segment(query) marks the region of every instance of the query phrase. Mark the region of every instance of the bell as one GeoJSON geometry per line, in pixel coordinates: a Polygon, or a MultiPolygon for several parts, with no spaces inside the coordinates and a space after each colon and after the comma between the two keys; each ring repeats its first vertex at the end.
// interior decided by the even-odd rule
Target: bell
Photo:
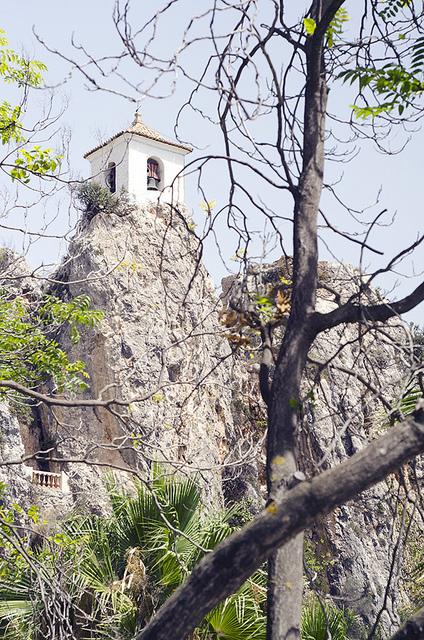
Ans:
{"type": "Polygon", "coordinates": [[[158,186],[159,180],[155,178],[152,176],[148,176],[147,179],[147,189],[150,190],[158,190],[158,186]]]}

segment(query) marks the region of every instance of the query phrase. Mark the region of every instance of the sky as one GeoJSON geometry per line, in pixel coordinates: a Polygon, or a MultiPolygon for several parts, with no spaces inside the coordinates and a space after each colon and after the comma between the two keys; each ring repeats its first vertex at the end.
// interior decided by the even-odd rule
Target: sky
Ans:
{"type": "MultiPolygon", "coordinates": [[[[5,29],[11,46],[45,62],[48,66],[47,81],[54,89],[56,105],[67,105],[59,124],[70,132],[69,158],[73,176],[88,176],[89,166],[82,156],[102,138],[109,136],[130,124],[136,107],[140,107],[145,122],[167,136],[173,137],[175,117],[190,85],[183,77],[178,76],[174,95],[161,99],[143,98],[142,92],[150,80],[135,66],[122,67],[123,79],[133,83],[142,83],[138,104],[107,92],[93,91],[79,72],[69,77],[70,64],[47,50],[35,39],[34,30],[50,49],[59,51],[67,56],[82,55],[71,44],[72,39],[95,56],[108,55],[119,50],[119,43],[111,18],[114,2],[110,0],[78,0],[57,2],[52,0],[18,0],[12,5],[0,0],[0,26],[5,29]]],[[[370,237],[370,242],[384,252],[384,257],[366,254],[364,266],[367,270],[382,266],[402,247],[413,241],[423,229],[423,204],[422,191],[423,171],[422,150],[423,136],[418,124],[410,128],[410,134],[398,133],[390,143],[394,150],[410,137],[407,148],[399,155],[383,155],[369,143],[363,144],[357,157],[351,163],[340,165],[327,163],[327,180],[337,182],[340,195],[356,209],[367,207],[379,197],[378,206],[370,209],[369,216],[384,208],[388,210],[387,221],[396,215],[395,221],[388,227],[376,227],[370,237]]],[[[181,0],[181,9],[164,21],[154,40],[155,51],[171,52],[177,46],[187,20],[209,4],[209,0],[181,0]]],[[[182,120],[180,136],[199,147],[191,155],[224,151],[217,127],[189,113],[182,120]]],[[[424,263],[424,253],[422,248],[414,257],[401,265],[395,274],[383,278],[377,283],[394,298],[404,295],[419,283],[424,263]]],[[[46,214],[41,203],[31,210],[28,225],[35,229],[45,215],[55,219],[48,228],[52,235],[60,235],[76,215],[69,209],[67,192],[65,188],[59,200],[50,203],[46,214]]],[[[331,234],[324,234],[320,249],[321,259],[337,259],[357,265],[359,261],[358,248],[331,234]]],[[[31,246],[28,257],[32,264],[54,262],[66,250],[66,242],[50,237],[31,246]]],[[[222,206],[226,197],[226,180],[223,168],[216,165],[206,177],[206,195],[222,206]]],[[[206,247],[205,260],[216,285],[227,272],[214,245],[211,241],[206,247]]],[[[197,190],[195,179],[188,177],[187,181],[187,205],[200,225],[204,222],[199,204],[203,197],[197,190]]],[[[348,229],[351,222],[333,200],[324,194],[323,204],[337,226],[348,229]]],[[[280,194],[260,193],[263,187],[246,177],[246,183],[257,198],[268,199],[273,208],[291,206],[288,200],[278,201],[280,194]]],[[[237,247],[235,237],[217,226],[222,255],[233,256],[237,247]]],[[[197,53],[185,62],[194,74],[207,59],[207,46],[199,43],[197,53]]],[[[330,97],[330,107],[348,115],[349,97],[341,90],[330,97]]],[[[151,3],[134,2],[133,26],[140,25],[151,3]]],[[[4,232],[3,241],[18,250],[29,237],[4,232]]],[[[258,239],[263,236],[263,227],[253,212],[249,212],[258,239]]],[[[408,319],[424,325],[422,307],[408,314],[408,319]]],[[[116,83],[105,80],[105,84],[112,88],[125,87],[125,82],[116,83]]],[[[345,5],[355,15],[354,0],[345,5]]],[[[227,268],[238,268],[227,258],[227,268]]],[[[40,94],[36,99],[42,104],[46,97],[40,94]]],[[[16,213],[16,227],[23,222],[16,213]]],[[[203,99],[207,108],[210,95],[203,99]]]]}

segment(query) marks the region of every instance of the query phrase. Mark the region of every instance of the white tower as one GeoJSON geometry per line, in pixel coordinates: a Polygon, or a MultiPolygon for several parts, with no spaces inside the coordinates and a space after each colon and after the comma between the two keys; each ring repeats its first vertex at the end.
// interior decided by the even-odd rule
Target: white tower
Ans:
{"type": "Polygon", "coordinates": [[[191,147],[166,138],[143,123],[139,113],[135,113],[134,123],[129,128],[119,132],[108,140],[88,152],[83,156],[90,161],[92,179],[106,187],[113,193],[117,193],[123,188],[134,197],[137,203],[141,204],[151,201],[157,201],[178,204],[184,204],[184,177],[182,173],[185,155],[192,151],[191,147]]]}

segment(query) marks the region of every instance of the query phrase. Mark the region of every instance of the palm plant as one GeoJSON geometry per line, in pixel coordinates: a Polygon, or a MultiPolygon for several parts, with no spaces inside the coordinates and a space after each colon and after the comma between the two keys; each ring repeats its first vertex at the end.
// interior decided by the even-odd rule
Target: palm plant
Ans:
{"type": "Polygon", "coordinates": [[[29,637],[28,632],[29,625],[31,621],[33,610],[32,604],[28,597],[28,586],[23,579],[19,584],[2,585],[0,582],[0,633],[3,638],[19,638],[23,639],[29,637]]]}
{"type": "Polygon", "coordinates": [[[23,544],[16,541],[13,547],[16,553],[10,553],[10,547],[5,547],[5,560],[1,563],[0,598],[0,635],[11,640],[34,640],[40,638],[75,638],[79,627],[78,621],[81,611],[79,607],[83,595],[73,577],[75,564],[75,550],[71,548],[64,548],[64,544],[56,545],[54,554],[49,543],[35,552],[23,544]]]}
{"type": "Polygon", "coordinates": [[[323,603],[317,600],[313,600],[306,605],[303,611],[301,623],[301,634],[302,640],[347,640],[347,636],[349,624],[349,615],[343,610],[328,602],[323,603]]]}
{"type": "MultiPolygon", "coordinates": [[[[112,515],[107,517],[74,517],[62,525],[60,532],[45,540],[43,546],[34,553],[30,564],[25,564],[19,575],[9,573],[0,586],[0,636],[13,640],[37,640],[41,638],[55,638],[55,625],[62,624],[60,637],[72,639],[129,638],[144,625],[156,609],[186,577],[201,557],[233,531],[232,520],[240,514],[240,506],[212,516],[205,516],[198,487],[194,479],[169,476],[156,467],[150,487],[138,482],[134,496],[125,494],[109,481],[112,515]],[[47,604],[54,613],[53,619],[46,618],[47,604]]],[[[198,632],[200,638],[233,640],[265,638],[265,621],[262,608],[265,596],[264,576],[260,572],[243,586],[239,593],[229,598],[208,615],[198,632]]]]}
{"type": "MultiPolygon", "coordinates": [[[[146,490],[142,485],[138,485],[136,497],[129,498],[110,486],[110,494],[116,522],[114,529],[117,544],[123,553],[124,549],[137,548],[142,550],[148,578],[145,590],[150,596],[155,610],[187,576],[201,557],[214,547],[232,532],[231,520],[240,514],[240,506],[236,506],[213,516],[205,517],[202,512],[201,497],[198,486],[192,479],[176,480],[157,471],[152,482],[152,492],[146,490]]],[[[222,603],[208,615],[198,631],[198,637],[211,639],[218,638],[225,640],[249,640],[265,638],[265,616],[262,608],[265,600],[265,579],[263,573],[259,572],[244,584],[239,592],[222,603]]]]}
{"type": "MultiPolygon", "coordinates": [[[[421,607],[424,603],[424,561],[422,558],[413,569],[412,576],[418,588],[418,595],[417,600],[421,607]]],[[[422,551],[421,558],[423,554],[424,555],[422,551]]]]}
{"type": "MultiPolygon", "coordinates": [[[[132,494],[123,493],[110,478],[108,488],[112,509],[111,516],[73,517],[62,524],[60,531],[45,539],[43,545],[34,551],[23,547],[22,557],[13,556],[13,567],[4,560],[0,562],[0,636],[8,640],[38,640],[62,638],[68,640],[98,640],[105,638],[124,640],[132,638],[176,587],[181,584],[202,556],[213,548],[234,530],[233,521],[242,517],[242,509],[237,506],[211,516],[205,514],[198,485],[193,479],[167,475],[157,466],[150,484],[137,483],[132,494]]],[[[197,640],[266,640],[265,602],[266,598],[266,573],[258,570],[240,589],[210,612],[193,636],[197,640]]],[[[333,605],[314,601],[305,607],[302,620],[302,640],[347,640],[348,616],[333,605]]]]}
{"type": "Polygon", "coordinates": [[[406,416],[411,414],[416,408],[417,403],[423,396],[423,392],[421,386],[417,384],[416,380],[413,379],[408,386],[399,403],[399,409],[402,415],[406,416]]]}

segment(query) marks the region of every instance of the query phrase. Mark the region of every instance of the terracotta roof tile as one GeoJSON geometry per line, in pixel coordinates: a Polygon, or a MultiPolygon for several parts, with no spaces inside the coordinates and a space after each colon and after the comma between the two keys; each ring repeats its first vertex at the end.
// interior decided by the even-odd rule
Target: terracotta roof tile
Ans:
{"type": "Polygon", "coordinates": [[[192,151],[192,147],[170,139],[166,138],[156,131],[143,123],[141,119],[140,114],[136,113],[133,124],[128,128],[117,133],[113,136],[84,154],[84,158],[86,158],[96,151],[108,144],[122,135],[127,134],[135,134],[145,138],[164,143],[168,145],[183,149],[189,152],[192,151]]]}

